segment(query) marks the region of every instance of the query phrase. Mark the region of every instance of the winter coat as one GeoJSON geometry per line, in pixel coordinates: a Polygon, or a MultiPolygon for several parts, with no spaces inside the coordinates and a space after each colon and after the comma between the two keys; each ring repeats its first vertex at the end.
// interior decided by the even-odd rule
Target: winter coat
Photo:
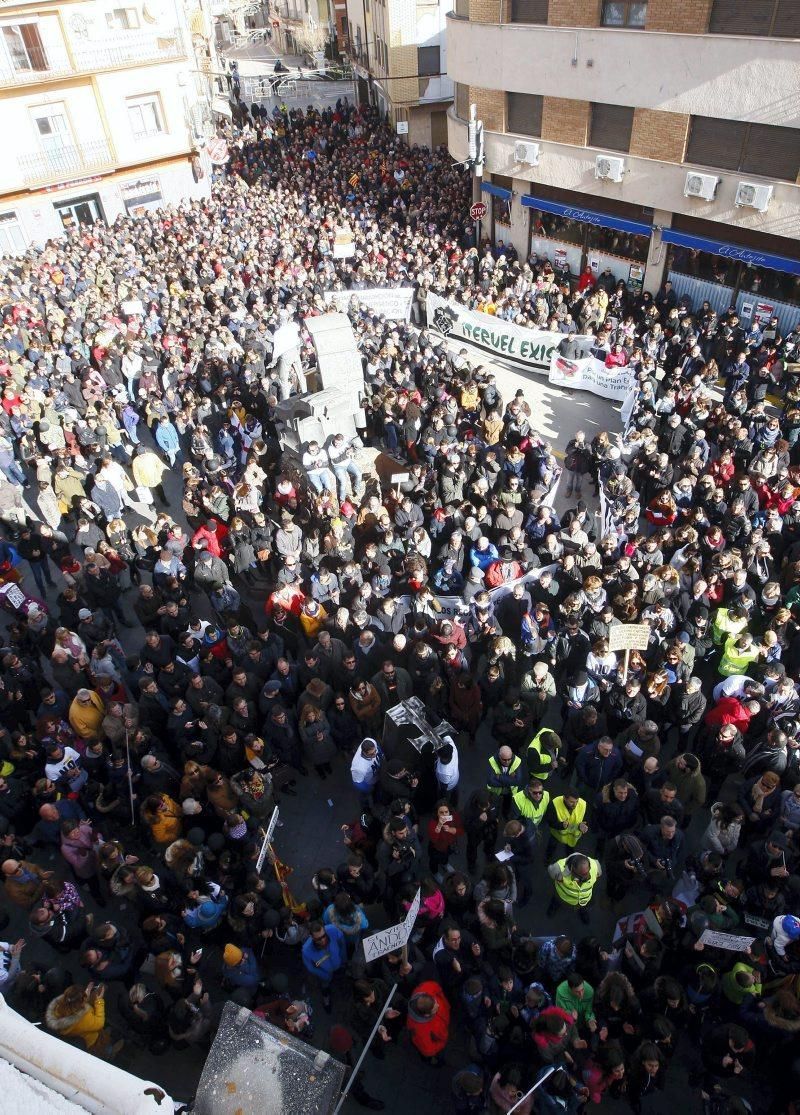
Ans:
{"type": "Polygon", "coordinates": [[[423,1057],[429,1058],[440,1055],[447,1044],[449,1036],[450,1006],[442,988],[437,982],[430,980],[418,985],[414,990],[408,1004],[407,1026],[414,1046],[423,1057]],[[420,1015],[415,1007],[415,1001],[418,995],[428,995],[434,999],[438,1008],[436,1013],[430,1018],[420,1015]]]}
{"type": "Polygon", "coordinates": [[[332,738],[327,718],[323,715],[321,719],[314,721],[310,721],[299,729],[300,734],[305,754],[309,762],[316,766],[326,763],[330,763],[336,756],[336,747],[332,738]],[[322,738],[317,738],[320,733],[322,738]]]}
{"type": "Polygon", "coordinates": [[[76,831],[77,835],[73,834],[69,837],[62,835],[61,840],[61,852],[66,861],[70,864],[79,879],[87,880],[98,874],[98,863],[93,841],[94,835],[91,827],[82,824],[76,831]]]}
{"type": "Polygon", "coordinates": [[[89,1050],[94,1047],[105,1025],[105,1002],[103,997],[96,997],[93,1002],[88,1002],[72,1014],[60,1017],[57,1012],[61,995],[48,1004],[45,1016],[46,1026],[51,1032],[61,1037],[80,1038],[89,1050]]]}

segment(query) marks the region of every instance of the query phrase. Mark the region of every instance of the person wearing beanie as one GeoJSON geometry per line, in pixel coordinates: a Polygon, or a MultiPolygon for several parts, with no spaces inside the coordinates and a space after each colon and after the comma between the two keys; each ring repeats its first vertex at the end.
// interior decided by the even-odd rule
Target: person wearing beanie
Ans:
{"type": "Polygon", "coordinates": [[[226,987],[233,990],[241,990],[247,993],[252,997],[258,988],[262,978],[257,958],[253,950],[247,947],[240,947],[229,942],[224,948],[223,955],[222,980],[226,987]]]}

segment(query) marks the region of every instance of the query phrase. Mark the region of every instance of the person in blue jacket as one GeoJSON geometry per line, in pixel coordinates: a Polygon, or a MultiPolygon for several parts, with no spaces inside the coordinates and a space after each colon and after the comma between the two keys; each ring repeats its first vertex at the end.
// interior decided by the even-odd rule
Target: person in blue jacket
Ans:
{"type": "Polygon", "coordinates": [[[159,447],[168,459],[170,467],[174,467],[176,460],[180,453],[180,445],[179,436],[176,428],[167,416],[160,419],[155,431],[155,440],[159,447]]]}
{"type": "Polygon", "coordinates": [[[240,947],[229,942],[224,948],[223,957],[222,977],[225,984],[235,990],[241,989],[254,997],[262,978],[257,959],[253,950],[247,947],[240,947]]]}
{"type": "Polygon", "coordinates": [[[309,926],[310,935],[304,943],[302,949],[303,963],[309,973],[318,980],[321,986],[324,1011],[331,1013],[331,985],[334,975],[347,965],[347,949],[344,934],[336,925],[324,925],[318,921],[312,921],[309,926]]]}

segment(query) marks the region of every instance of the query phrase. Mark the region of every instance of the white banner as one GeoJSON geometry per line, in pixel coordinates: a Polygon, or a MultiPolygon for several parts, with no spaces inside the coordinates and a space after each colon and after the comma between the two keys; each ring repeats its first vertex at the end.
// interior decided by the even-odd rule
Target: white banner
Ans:
{"type": "Polygon", "coordinates": [[[617,369],[608,369],[602,361],[591,356],[573,361],[554,353],[552,357],[548,379],[551,384],[590,392],[601,397],[621,401],[625,401],[634,385],[633,373],[627,368],[617,369]]]}
{"type": "Polygon", "coordinates": [[[300,348],[301,342],[299,327],[294,321],[282,324],[276,331],[273,338],[272,366],[286,353],[300,348]]]}
{"type": "Polygon", "coordinates": [[[327,305],[333,304],[338,311],[346,313],[352,300],[366,307],[371,313],[384,316],[389,320],[410,321],[413,287],[398,287],[396,288],[375,288],[355,290],[325,291],[324,298],[327,305]]]}
{"type": "MultiPolygon", "coordinates": [[[[488,354],[532,371],[549,371],[553,354],[557,346],[565,337],[564,333],[522,327],[482,312],[472,311],[456,302],[429,293],[426,302],[427,321],[429,326],[450,339],[463,342],[488,354]]],[[[577,339],[588,347],[594,338],[582,336],[577,339]]]]}
{"type": "Polygon", "coordinates": [[[379,931],[363,939],[363,944],[365,959],[367,964],[406,945],[411,935],[420,906],[421,894],[419,888],[414,900],[403,922],[379,931]]]}

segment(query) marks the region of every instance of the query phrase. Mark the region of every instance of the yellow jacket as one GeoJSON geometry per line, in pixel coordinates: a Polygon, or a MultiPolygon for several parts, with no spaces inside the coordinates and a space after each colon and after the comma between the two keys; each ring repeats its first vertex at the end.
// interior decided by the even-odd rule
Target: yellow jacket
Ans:
{"type": "Polygon", "coordinates": [[[75,698],[70,705],[69,714],[69,722],[76,734],[83,739],[93,740],[99,737],[102,722],[105,716],[105,708],[102,700],[96,692],[90,690],[90,702],[83,704],[75,698]]]}
{"type": "Polygon", "coordinates": [[[149,488],[153,488],[161,484],[164,472],[168,470],[168,465],[162,460],[153,451],[149,450],[143,454],[134,457],[132,465],[132,471],[136,485],[149,488]]]}
{"type": "Polygon", "coordinates": [[[150,825],[153,840],[159,844],[168,844],[181,837],[182,827],[182,811],[179,805],[167,795],[163,794],[161,798],[167,805],[167,810],[158,812],[156,818],[150,825]]]}
{"type": "Polygon", "coordinates": [[[94,1047],[105,1025],[105,1001],[103,997],[97,997],[73,1014],[59,1017],[55,1009],[61,997],[51,1002],[48,1006],[45,1019],[48,1029],[62,1037],[80,1037],[88,1048],[94,1047]]]}

